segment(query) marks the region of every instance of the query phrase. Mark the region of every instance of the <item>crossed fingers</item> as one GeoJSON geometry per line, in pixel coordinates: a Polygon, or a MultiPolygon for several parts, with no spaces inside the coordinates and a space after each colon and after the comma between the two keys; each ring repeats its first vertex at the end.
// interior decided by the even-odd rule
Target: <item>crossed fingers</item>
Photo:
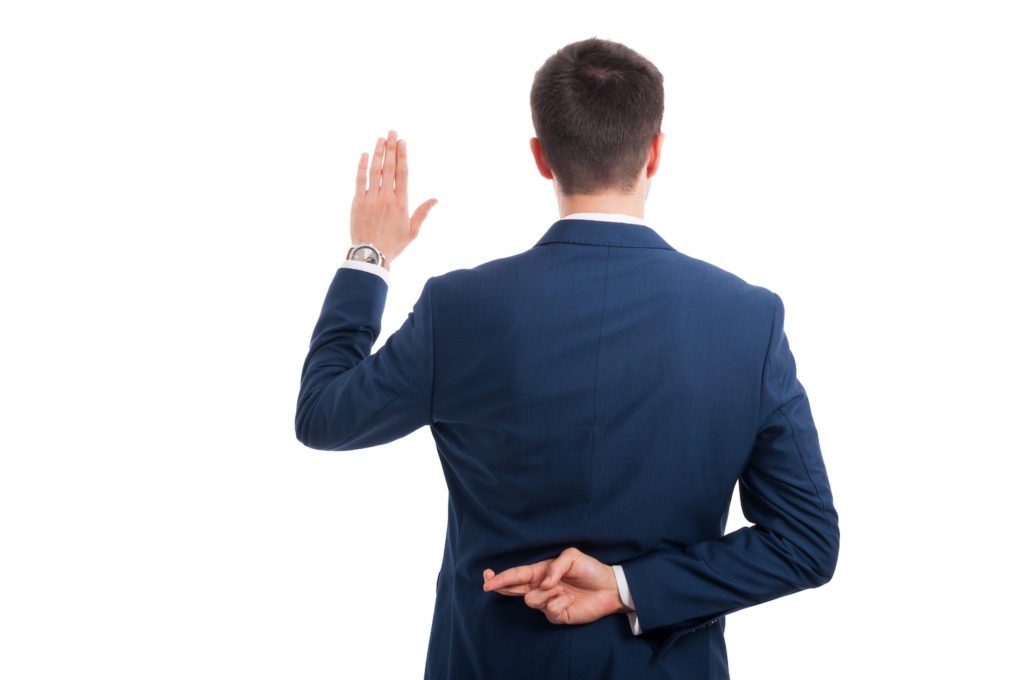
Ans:
{"type": "Polygon", "coordinates": [[[551,623],[559,624],[570,623],[568,610],[574,600],[566,593],[560,578],[571,565],[573,558],[564,553],[557,558],[545,560],[537,563],[512,567],[496,575],[490,568],[483,571],[485,582],[483,587],[484,591],[495,591],[506,596],[523,596],[525,605],[542,611],[551,623]]]}
{"type": "Polygon", "coordinates": [[[574,547],[564,549],[558,557],[531,564],[512,567],[496,575],[489,569],[484,570],[485,583],[483,587],[485,591],[498,590],[504,594],[523,594],[538,588],[551,588],[560,582],[562,577],[567,573],[576,561],[586,555],[574,547]],[[489,571],[493,576],[488,576],[489,571]]]}

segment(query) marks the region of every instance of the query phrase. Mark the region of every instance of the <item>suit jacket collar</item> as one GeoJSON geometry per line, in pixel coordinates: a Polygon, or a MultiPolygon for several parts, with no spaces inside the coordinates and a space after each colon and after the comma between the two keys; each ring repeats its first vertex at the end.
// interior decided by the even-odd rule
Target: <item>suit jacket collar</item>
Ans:
{"type": "Polygon", "coordinates": [[[574,218],[556,220],[535,245],[535,247],[550,243],[573,243],[585,245],[595,245],[629,247],[671,249],[675,249],[649,226],[625,222],[574,218]]]}

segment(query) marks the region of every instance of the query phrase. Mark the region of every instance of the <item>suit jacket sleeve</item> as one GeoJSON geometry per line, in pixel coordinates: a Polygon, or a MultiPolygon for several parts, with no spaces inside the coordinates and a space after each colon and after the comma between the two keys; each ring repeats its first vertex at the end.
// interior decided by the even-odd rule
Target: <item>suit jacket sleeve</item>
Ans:
{"type": "Polygon", "coordinates": [[[747,466],[738,480],[741,505],[745,518],[754,523],[718,538],[671,550],[657,550],[620,563],[629,582],[634,606],[644,625],[644,633],[670,631],[679,636],[713,624],[720,616],[808,588],[820,586],[831,580],[837,561],[839,544],[838,519],[807,396],[796,374],[796,365],[783,327],[784,306],[780,297],[773,292],[774,316],[763,367],[758,429],[747,466]]]}
{"type": "Polygon", "coordinates": [[[352,450],[388,443],[430,423],[432,418],[433,359],[433,334],[431,308],[431,277],[425,283],[419,297],[401,327],[390,336],[375,354],[370,351],[379,334],[388,285],[380,276],[360,269],[339,267],[330,285],[311,339],[308,354],[302,367],[295,419],[295,429],[298,440],[311,448],[325,450],[352,450]]]}

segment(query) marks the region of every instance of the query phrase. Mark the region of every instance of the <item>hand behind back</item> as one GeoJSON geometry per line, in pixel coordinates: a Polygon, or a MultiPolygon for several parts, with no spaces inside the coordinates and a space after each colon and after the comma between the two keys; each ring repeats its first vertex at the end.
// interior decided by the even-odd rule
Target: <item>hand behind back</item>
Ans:
{"type": "Polygon", "coordinates": [[[507,596],[523,596],[526,605],[542,611],[550,622],[556,624],[582,624],[592,622],[610,614],[630,611],[620,599],[613,568],[573,547],[569,547],[556,558],[510,568],[496,575],[492,569],[484,569],[484,590],[497,592],[507,596]]]}

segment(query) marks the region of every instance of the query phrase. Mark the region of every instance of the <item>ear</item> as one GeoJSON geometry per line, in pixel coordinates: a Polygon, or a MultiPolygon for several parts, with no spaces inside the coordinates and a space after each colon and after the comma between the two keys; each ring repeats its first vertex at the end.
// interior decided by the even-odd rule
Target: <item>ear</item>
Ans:
{"type": "Polygon", "coordinates": [[[649,178],[655,174],[660,164],[661,150],[665,135],[664,132],[659,132],[652,141],[647,163],[646,176],[649,178]]]}
{"type": "Polygon", "coordinates": [[[547,179],[553,179],[553,174],[544,157],[537,137],[530,138],[530,146],[537,168],[543,178],[547,179]]]}

